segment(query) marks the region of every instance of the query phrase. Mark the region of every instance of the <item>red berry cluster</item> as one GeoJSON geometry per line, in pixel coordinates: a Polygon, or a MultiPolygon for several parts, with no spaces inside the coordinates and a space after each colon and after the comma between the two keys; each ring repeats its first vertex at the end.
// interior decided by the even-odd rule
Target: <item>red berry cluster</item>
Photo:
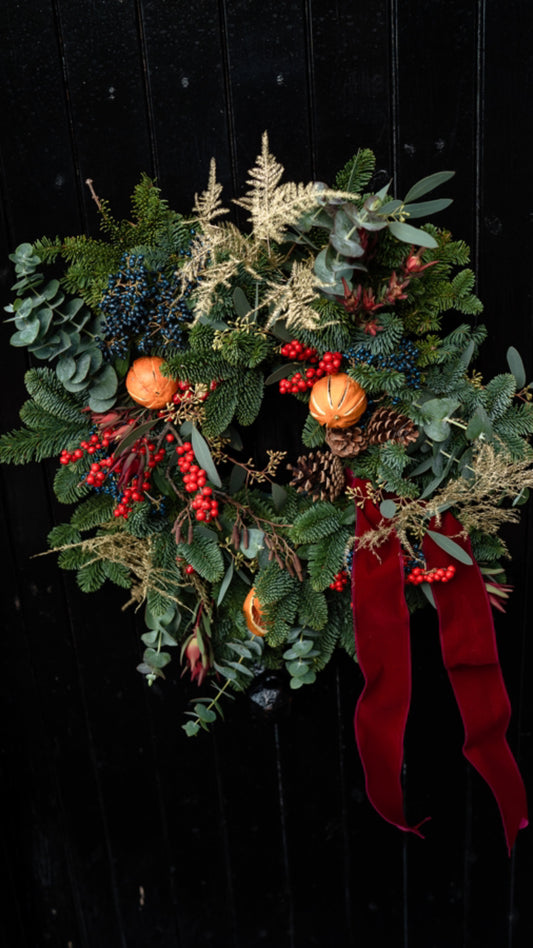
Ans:
{"type": "Polygon", "coordinates": [[[92,434],[89,440],[84,440],[80,442],[80,446],[71,452],[63,448],[59,460],[60,464],[65,465],[76,462],[83,457],[85,453],[92,455],[98,451],[109,446],[109,438],[104,434],[101,439],[98,434],[92,434]]]}
{"type": "Polygon", "coordinates": [[[455,565],[451,564],[446,567],[427,570],[421,567],[414,567],[407,575],[406,582],[415,585],[419,585],[424,582],[430,583],[439,582],[448,582],[454,577],[456,570],[455,565]]]}
{"type": "Polygon", "coordinates": [[[201,401],[205,401],[210,393],[217,387],[217,381],[213,380],[206,391],[198,395],[195,393],[193,385],[188,380],[180,380],[178,383],[178,390],[172,398],[173,404],[177,406],[181,404],[182,401],[192,399],[195,395],[201,401]]]}
{"type": "Polygon", "coordinates": [[[330,585],[329,588],[335,591],[341,592],[346,586],[349,582],[350,577],[346,569],[344,569],[337,573],[333,581],[330,585]]]}
{"type": "Polygon", "coordinates": [[[297,340],[292,340],[292,341],[282,346],[280,351],[282,356],[286,357],[293,361],[305,361],[313,363],[318,362],[318,353],[316,349],[310,346],[306,346],[297,340]]]}
{"type": "Polygon", "coordinates": [[[176,448],[179,469],[182,474],[186,493],[198,493],[190,505],[195,512],[196,520],[208,522],[218,517],[219,509],[218,502],[213,496],[212,488],[206,485],[207,476],[205,471],[196,464],[191,442],[186,442],[176,448]]]}
{"type": "MultiPolygon", "coordinates": [[[[152,487],[150,481],[152,470],[166,457],[166,449],[162,446],[156,450],[156,445],[143,436],[136,441],[128,450],[118,457],[112,454],[93,461],[84,481],[91,487],[101,487],[110,474],[115,474],[121,492],[117,500],[117,504],[113,511],[113,516],[128,519],[133,503],[144,501],[146,492],[152,487]]],[[[91,435],[89,440],[81,442],[79,447],[70,453],[64,449],[61,453],[59,460],[61,464],[75,463],[86,454],[90,455],[107,450],[115,433],[110,429],[100,436],[96,434],[91,435]]],[[[174,435],[170,432],[164,437],[167,442],[174,441],[174,435]]]]}
{"type": "Polygon", "coordinates": [[[297,340],[293,340],[281,347],[280,353],[287,357],[294,361],[309,362],[313,364],[319,363],[316,368],[312,365],[301,372],[297,372],[288,378],[279,380],[279,391],[283,394],[295,394],[306,391],[311,388],[318,379],[325,375],[338,373],[342,362],[342,354],[338,352],[326,352],[319,361],[317,349],[302,344],[297,340]]]}

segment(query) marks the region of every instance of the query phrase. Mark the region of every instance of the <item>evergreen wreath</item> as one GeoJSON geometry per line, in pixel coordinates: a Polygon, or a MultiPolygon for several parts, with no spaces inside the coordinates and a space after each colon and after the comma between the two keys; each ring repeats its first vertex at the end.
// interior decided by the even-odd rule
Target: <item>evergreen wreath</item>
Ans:
{"type": "Polygon", "coordinates": [[[59,456],[54,488],[59,501],[75,506],[69,521],[54,527],[48,538],[64,569],[75,570],[80,589],[93,593],[108,579],[129,591],[129,602],[145,609],[144,655],[138,670],[151,682],[163,675],[175,649],[178,661],[205,693],[194,700],[184,731],[193,736],[217,719],[223,695],[247,689],[261,672],[285,668],[293,690],[312,683],[339,646],[355,658],[350,576],[356,514],[370,500],[379,511],[379,523],[356,541],[378,555],[392,533],[399,538],[408,609],[434,602],[435,584],[454,584],[457,564],[471,561],[460,538],[468,537],[493,607],[500,609],[509,591],[501,561],[507,554],[500,527],[515,519],[533,481],[532,455],[533,407],[522,360],[514,347],[507,351],[508,370],[487,381],[472,367],[487,330],[474,319],[482,312],[466,245],[432,224],[411,224],[446,209],[450,199],[425,197],[452,177],[451,171],[432,174],[413,185],[403,199],[392,198],[388,185],[375,192],[367,189],[374,173],[374,153],[361,149],[337,176],[335,185],[285,183],[265,136],[244,197],[234,203],[247,215],[244,227],[227,218],[213,161],[207,186],[188,217],[171,210],[153,181],[144,175],[133,192],[131,221],[116,221],[107,202],[96,197],[103,238],[80,236],[21,244],[11,256],[16,272],[15,299],[7,309],[14,326],[11,345],[25,347],[40,364],[24,377],[29,397],[19,413],[24,427],[0,437],[0,460],[19,464],[59,456]],[[290,444],[272,444],[258,461],[245,437],[251,425],[254,439],[289,404],[294,433],[290,444]],[[438,531],[444,512],[451,511],[461,526],[456,537],[438,531]],[[429,534],[438,546],[441,562],[430,568],[422,545],[429,534]]]}

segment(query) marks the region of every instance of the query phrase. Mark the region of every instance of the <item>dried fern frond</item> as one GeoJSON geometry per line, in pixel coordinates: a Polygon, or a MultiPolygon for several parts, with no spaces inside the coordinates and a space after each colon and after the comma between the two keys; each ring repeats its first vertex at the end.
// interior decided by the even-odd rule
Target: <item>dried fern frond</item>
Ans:
{"type": "Polygon", "coordinates": [[[270,314],[266,325],[269,329],[277,320],[283,317],[288,328],[306,328],[311,329],[315,327],[320,318],[320,314],[310,305],[320,297],[317,291],[317,279],[313,271],[313,261],[310,257],[309,261],[297,262],[293,264],[289,279],[284,283],[269,281],[268,285],[270,289],[263,301],[262,305],[270,309],[270,314]]]}
{"type": "Polygon", "coordinates": [[[195,199],[193,209],[194,214],[204,228],[212,222],[215,218],[228,213],[228,209],[224,208],[220,199],[223,188],[221,184],[216,181],[216,163],[214,158],[211,158],[210,167],[207,189],[199,195],[195,193],[195,199]]]}
{"type": "Polygon", "coordinates": [[[359,196],[349,192],[345,192],[328,189],[318,182],[312,182],[307,184],[292,182],[280,184],[284,168],[270,152],[267,132],[262,135],[262,149],[253,168],[249,170],[250,178],[246,181],[250,188],[245,196],[233,202],[250,213],[248,220],[252,223],[254,237],[257,241],[265,243],[270,251],[270,242],[281,243],[286,237],[286,229],[297,222],[302,215],[317,208],[321,204],[328,200],[343,200],[352,202],[359,196]]]}

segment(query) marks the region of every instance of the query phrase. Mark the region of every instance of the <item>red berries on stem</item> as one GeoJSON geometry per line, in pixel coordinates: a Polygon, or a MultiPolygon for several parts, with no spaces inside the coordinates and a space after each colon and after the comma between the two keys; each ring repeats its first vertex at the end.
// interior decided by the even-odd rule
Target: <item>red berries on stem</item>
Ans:
{"type": "Polygon", "coordinates": [[[333,581],[330,585],[329,588],[335,591],[342,592],[345,587],[349,583],[350,579],[349,575],[346,569],[344,569],[337,573],[333,581]]]}
{"type": "Polygon", "coordinates": [[[320,359],[317,350],[311,347],[305,346],[296,339],[281,347],[280,354],[294,361],[313,363],[307,367],[289,377],[279,381],[279,391],[283,394],[295,394],[308,391],[318,379],[325,375],[338,373],[342,362],[342,354],[338,352],[325,352],[320,359]]]}
{"type": "Polygon", "coordinates": [[[413,585],[419,585],[424,582],[430,583],[439,582],[447,583],[454,577],[456,570],[456,566],[450,563],[447,567],[437,568],[431,570],[427,570],[421,567],[415,567],[406,575],[406,582],[413,585]]]}
{"type": "Polygon", "coordinates": [[[195,463],[195,456],[190,442],[186,442],[175,449],[178,456],[178,466],[182,474],[186,493],[196,493],[196,497],[192,500],[191,507],[195,512],[196,520],[200,522],[208,522],[217,518],[219,513],[219,506],[217,500],[213,498],[212,488],[206,485],[207,477],[206,472],[195,463]]]}

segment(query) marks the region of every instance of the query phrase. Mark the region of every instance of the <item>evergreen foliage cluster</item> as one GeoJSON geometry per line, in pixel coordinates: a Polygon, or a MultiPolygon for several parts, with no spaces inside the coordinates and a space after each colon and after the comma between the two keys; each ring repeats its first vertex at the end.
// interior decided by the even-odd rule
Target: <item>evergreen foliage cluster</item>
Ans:
{"type": "MultiPolygon", "coordinates": [[[[390,196],[388,187],[368,192],[374,170],[373,152],[361,149],[338,175],[333,190],[322,184],[281,184],[282,169],[269,152],[266,136],[246,194],[238,203],[250,214],[246,231],[220,220],[225,213],[213,163],[207,188],[187,218],[171,210],[153,182],[144,175],[133,193],[131,221],[116,221],[107,202],[96,197],[103,237],[46,238],[18,247],[12,256],[17,278],[9,317],[15,329],[11,342],[48,364],[26,373],[27,400],[20,411],[22,427],[0,437],[1,460],[19,464],[60,456],[53,487],[60,501],[74,506],[69,522],[56,526],[48,538],[63,568],[74,571],[83,592],[93,592],[108,580],[129,591],[132,602],[145,604],[144,656],[139,668],[150,682],[162,676],[174,653],[200,687],[210,680],[213,693],[197,698],[184,729],[192,736],[223,714],[221,697],[245,689],[263,670],[280,669],[294,690],[311,683],[339,647],[355,658],[349,577],[357,498],[342,484],[331,458],[369,484],[375,498],[388,512],[422,505],[454,482],[468,483],[476,498],[478,446],[490,442],[506,470],[522,464],[523,486],[512,503],[523,503],[531,481],[533,414],[530,389],[519,353],[509,348],[506,370],[486,382],[474,366],[487,331],[476,320],[481,311],[467,245],[432,224],[411,222],[445,210],[450,199],[424,197],[450,179],[450,172],[439,172],[414,184],[403,200],[390,196]],[[303,456],[295,463],[307,471],[302,483],[292,480],[286,462],[294,444],[273,445],[263,466],[253,461],[254,446],[246,443],[247,429],[267,421],[268,392],[278,388],[290,407],[310,406],[310,393],[322,378],[337,375],[366,394],[361,415],[326,424],[311,409],[293,437],[323,459],[323,468],[303,456]],[[158,355],[160,377],[175,381],[175,392],[161,405],[129,393],[129,369],[158,355]],[[260,612],[245,609],[252,588],[260,612]],[[47,281],[40,269],[51,265],[57,275],[47,281]]],[[[500,575],[504,546],[498,534],[501,516],[469,531],[480,566],[500,575]]],[[[423,560],[418,541],[428,525],[422,511],[416,531],[406,534],[405,568],[423,560]]],[[[412,610],[426,601],[422,589],[410,587],[405,595],[412,610]]],[[[499,509],[502,493],[496,483],[492,503],[499,509]]],[[[458,500],[452,510],[461,523],[458,500]]]]}

